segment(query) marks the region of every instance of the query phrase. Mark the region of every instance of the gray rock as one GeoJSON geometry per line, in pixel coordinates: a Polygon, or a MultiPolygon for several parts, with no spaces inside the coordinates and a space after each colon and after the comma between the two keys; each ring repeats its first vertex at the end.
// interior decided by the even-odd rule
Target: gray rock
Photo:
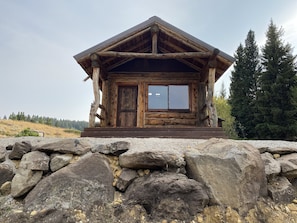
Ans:
{"type": "Polygon", "coordinates": [[[189,217],[201,212],[208,203],[209,199],[205,191],[200,183],[192,179],[187,178],[185,175],[168,172],[163,173],[155,172],[154,173],[135,179],[125,192],[125,198],[126,204],[134,205],[138,204],[143,206],[148,214],[154,219],[164,219],[171,220],[175,219],[187,221],[189,217]]]}
{"type": "Polygon", "coordinates": [[[11,194],[14,198],[19,197],[25,194],[29,191],[41,180],[43,173],[43,171],[35,171],[28,169],[19,168],[17,171],[16,175],[13,177],[11,185],[11,194]]]}
{"type": "Polygon", "coordinates": [[[274,147],[268,147],[266,151],[272,154],[278,154],[283,155],[293,153],[297,153],[297,148],[285,147],[278,147],[272,148],[274,147]]]}
{"type": "Polygon", "coordinates": [[[5,161],[6,153],[7,153],[6,148],[0,145],[0,163],[4,161],[5,161]]]}
{"type": "Polygon", "coordinates": [[[269,182],[268,187],[268,192],[269,196],[273,199],[274,202],[281,203],[289,203],[293,201],[291,200],[294,200],[296,196],[296,193],[293,186],[292,185],[288,180],[287,178],[283,177],[276,177],[269,182]]]}
{"type": "Polygon", "coordinates": [[[261,148],[257,148],[261,154],[267,152],[268,148],[269,147],[259,147],[261,148]]]}
{"type": "Polygon", "coordinates": [[[48,171],[49,169],[49,155],[48,157],[45,153],[37,151],[33,151],[24,155],[21,160],[20,164],[20,168],[32,170],[37,170],[48,171]]]}
{"type": "Polygon", "coordinates": [[[125,168],[123,168],[121,173],[117,181],[116,186],[119,190],[124,192],[128,186],[132,183],[134,179],[138,177],[137,172],[134,170],[129,169],[125,168]]]}
{"type": "Polygon", "coordinates": [[[0,194],[3,195],[9,195],[11,192],[11,181],[6,181],[8,182],[3,183],[0,188],[0,194]]]}
{"type": "Polygon", "coordinates": [[[13,178],[15,174],[14,175],[14,170],[12,166],[7,163],[4,162],[0,164],[0,186],[4,183],[8,181],[11,181],[13,178]]]}
{"type": "Polygon", "coordinates": [[[69,154],[82,155],[90,151],[91,149],[91,145],[86,141],[82,139],[65,139],[58,141],[41,145],[38,145],[32,149],[35,151],[39,151],[49,153],[60,153],[69,154]]]}
{"type": "Polygon", "coordinates": [[[231,207],[237,209],[242,213],[246,213],[251,208],[255,205],[259,196],[267,195],[267,186],[264,163],[261,158],[259,151],[251,146],[251,145],[231,140],[215,139],[211,139],[202,144],[198,145],[197,149],[186,153],[185,156],[187,163],[187,171],[190,177],[204,184],[204,185],[208,190],[208,194],[211,200],[211,204],[217,204],[231,207]]]}
{"type": "Polygon", "coordinates": [[[129,150],[130,146],[130,143],[125,141],[120,141],[109,144],[103,145],[98,145],[92,148],[92,152],[98,152],[104,154],[108,154],[118,156],[123,153],[129,150]]]}
{"type": "Polygon", "coordinates": [[[17,142],[13,145],[11,153],[9,155],[9,159],[21,159],[23,155],[31,151],[32,147],[30,142],[22,141],[24,142],[17,142]]]}
{"type": "Polygon", "coordinates": [[[281,168],[280,163],[276,161],[270,153],[266,152],[262,154],[261,153],[261,157],[264,162],[265,166],[265,173],[268,177],[272,177],[277,175],[281,172],[281,168]]]}
{"type": "Polygon", "coordinates": [[[278,162],[280,163],[282,175],[283,175],[290,179],[297,178],[297,153],[294,153],[290,154],[284,155],[277,159],[278,162]]]}
{"type": "Polygon", "coordinates": [[[100,204],[112,202],[114,194],[114,187],[112,186],[113,180],[113,175],[107,159],[102,155],[98,153],[87,153],[76,162],[65,167],[55,172],[49,176],[41,180],[25,198],[25,209],[30,210],[55,209],[65,209],[72,208],[87,211],[95,204],[100,204]]]}
{"type": "Polygon", "coordinates": [[[172,151],[173,152],[165,151],[133,151],[131,152],[129,151],[119,156],[119,163],[121,167],[133,169],[162,169],[166,170],[173,169],[173,170],[180,169],[184,168],[186,163],[182,155],[179,153],[172,151]]]}
{"type": "Polygon", "coordinates": [[[293,154],[282,155],[279,159],[278,157],[277,161],[287,161],[293,163],[295,165],[297,165],[297,153],[291,153],[293,154]]]}
{"type": "Polygon", "coordinates": [[[52,172],[54,172],[62,168],[63,167],[68,165],[73,157],[73,155],[71,154],[52,154],[51,157],[50,164],[50,168],[52,172]]]}

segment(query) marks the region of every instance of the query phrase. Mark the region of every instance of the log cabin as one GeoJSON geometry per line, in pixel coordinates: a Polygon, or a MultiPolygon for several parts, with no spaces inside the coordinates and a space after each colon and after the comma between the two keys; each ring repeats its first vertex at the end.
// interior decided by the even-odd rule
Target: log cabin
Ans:
{"type": "Polygon", "coordinates": [[[218,119],[215,105],[213,100],[215,83],[233,63],[234,58],[168,23],[158,17],[154,16],[143,22],[74,56],[75,59],[87,74],[85,81],[89,79],[93,82],[94,101],[91,105],[89,116],[89,126],[81,133],[81,137],[156,137],[179,138],[197,138],[226,137],[221,127],[218,126],[218,119]]]}

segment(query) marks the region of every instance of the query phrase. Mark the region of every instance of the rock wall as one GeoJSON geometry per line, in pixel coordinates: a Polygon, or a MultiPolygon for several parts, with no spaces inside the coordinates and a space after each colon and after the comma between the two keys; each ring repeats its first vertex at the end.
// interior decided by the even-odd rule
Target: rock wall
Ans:
{"type": "Polygon", "coordinates": [[[231,140],[213,139],[203,142],[195,143],[187,141],[172,144],[169,140],[149,139],[137,142],[133,139],[108,141],[101,139],[78,138],[80,139],[70,139],[54,140],[50,142],[38,141],[22,141],[4,145],[0,140],[0,222],[123,222],[132,223],[141,222],[145,223],[154,222],[170,223],[187,222],[297,222],[297,202],[296,198],[297,174],[297,148],[281,147],[255,147],[247,143],[231,140]]]}

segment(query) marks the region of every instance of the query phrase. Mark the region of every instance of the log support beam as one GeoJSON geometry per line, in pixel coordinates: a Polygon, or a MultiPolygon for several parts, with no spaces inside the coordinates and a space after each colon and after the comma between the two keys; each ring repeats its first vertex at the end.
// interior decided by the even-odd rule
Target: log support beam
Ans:
{"type": "Polygon", "coordinates": [[[206,103],[208,112],[209,119],[209,123],[210,127],[218,127],[218,120],[216,108],[214,104],[213,98],[214,94],[214,88],[215,78],[216,68],[209,68],[208,82],[207,95],[206,103]]]}
{"type": "Polygon", "coordinates": [[[92,74],[93,84],[94,101],[91,105],[91,107],[89,115],[89,127],[95,127],[95,118],[97,115],[97,111],[99,107],[100,103],[100,99],[99,84],[100,69],[98,61],[98,55],[96,54],[92,54],[91,56],[93,72],[92,74]]]}
{"type": "Polygon", "coordinates": [[[198,93],[199,91],[198,100],[198,107],[197,122],[198,126],[208,126],[208,120],[207,109],[206,102],[207,88],[205,83],[201,82],[198,85],[198,93]],[[204,118],[207,117],[206,119],[204,118]]]}

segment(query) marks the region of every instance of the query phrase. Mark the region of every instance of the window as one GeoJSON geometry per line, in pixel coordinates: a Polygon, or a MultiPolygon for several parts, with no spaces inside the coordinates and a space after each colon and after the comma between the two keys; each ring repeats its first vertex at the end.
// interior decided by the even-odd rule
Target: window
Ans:
{"type": "Polygon", "coordinates": [[[150,85],[148,88],[148,109],[153,110],[189,110],[189,90],[188,85],[150,85]]]}

